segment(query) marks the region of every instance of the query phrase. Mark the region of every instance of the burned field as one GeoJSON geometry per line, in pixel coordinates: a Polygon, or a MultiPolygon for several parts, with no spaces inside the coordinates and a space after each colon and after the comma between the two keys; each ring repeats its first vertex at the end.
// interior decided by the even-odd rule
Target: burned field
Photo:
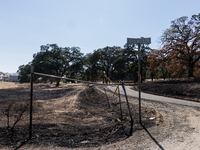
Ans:
{"type": "Polygon", "coordinates": [[[149,94],[154,94],[176,98],[184,99],[194,101],[200,102],[200,78],[193,78],[191,79],[179,79],[160,81],[146,82],[141,84],[141,88],[142,92],[151,93],[149,94]]]}
{"type": "MultiPolygon", "coordinates": [[[[128,138],[130,129],[130,118],[125,97],[121,95],[121,103],[117,94],[115,96],[105,87],[84,85],[78,84],[69,84],[69,85],[57,88],[44,85],[44,86],[34,86],[33,107],[33,130],[32,139],[26,142],[26,144],[36,145],[64,147],[70,148],[83,147],[97,147],[106,144],[114,143],[128,138]],[[121,104],[122,111],[121,113],[120,105],[121,104]]],[[[21,87],[20,88],[4,89],[0,89],[0,110],[1,108],[0,117],[0,147],[8,146],[15,148],[21,144],[29,138],[29,110],[30,88],[21,87]],[[25,109],[20,119],[12,129],[12,128],[23,109],[25,109]],[[8,115],[8,109],[10,105],[9,116],[8,115]],[[8,123],[8,119],[9,117],[9,126],[8,123]]],[[[143,125],[147,128],[163,123],[163,116],[156,110],[144,105],[142,107],[142,119],[143,125]]],[[[138,112],[138,103],[133,102],[133,98],[129,98],[130,106],[134,123],[133,124],[133,132],[143,129],[139,123],[138,112]]]]}

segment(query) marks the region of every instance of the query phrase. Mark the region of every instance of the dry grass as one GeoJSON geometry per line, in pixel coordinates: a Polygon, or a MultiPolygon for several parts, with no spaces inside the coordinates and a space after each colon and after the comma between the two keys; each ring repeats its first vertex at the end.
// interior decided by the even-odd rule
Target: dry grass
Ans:
{"type": "Polygon", "coordinates": [[[19,87],[19,84],[17,83],[12,82],[8,82],[0,81],[0,89],[4,89],[15,88],[19,87]]]}
{"type": "MultiPolygon", "coordinates": [[[[113,96],[107,90],[107,97],[103,91],[98,90],[94,87],[88,85],[84,86],[81,84],[61,84],[60,88],[55,88],[55,86],[47,84],[34,84],[33,121],[33,138],[28,144],[40,145],[47,146],[51,145],[65,147],[96,147],[102,145],[117,142],[126,139],[130,129],[130,120],[126,103],[124,98],[122,95],[122,109],[123,118],[121,118],[120,113],[118,96],[113,96]],[[108,97],[112,107],[109,107],[107,100],[108,97]]],[[[0,138],[0,147],[9,146],[15,147],[28,138],[29,113],[27,112],[23,115],[24,119],[16,126],[14,137],[7,136],[5,120],[7,119],[0,112],[0,138]]],[[[30,92],[27,85],[21,85],[14,88],[4,89],[0,89],[0,109],[4,108],[5,105],[11,101],[17,101],[29,102],[29,96],[30,92]]],[[[146,127],[150,127],[162,123],[163,119],[160,113],[152,108],[150,108],[143,106],[142,110],[143,118],[143,122],[146,127]],[[149,117],[155,117],[155,119],[150,121],[149,117]]],[[[134,120],[133,132],[142,129],[139,124],[138,115],[138,104],[130,104],[131,109],[134,120]]]]}

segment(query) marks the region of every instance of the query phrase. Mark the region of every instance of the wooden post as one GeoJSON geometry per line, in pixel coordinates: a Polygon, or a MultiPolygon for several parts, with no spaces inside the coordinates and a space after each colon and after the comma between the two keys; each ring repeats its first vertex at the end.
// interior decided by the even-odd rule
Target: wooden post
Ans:
{"type": "Polygon", "coordinates": [[[122,82],[122,88],[123,88],[126,99],[127,105],[128,108],[131,121],[131,128],[129,134],[131,136],[132,136],[133,126],[133,120],[130,108],[127,95],[126,92],[124,84],[124,82],[122,82]]]}
{"type": "Polygon", "coordinates": [[[104,88],[104,89],[107,100],[109,108],[113,107],[112,106],[109,100],[106,92],[105,87],[104,88]]]}
{"type": "Polygon", "coordinates": [[[138,85],[139,99],[139,122],[141,125],[141,95],[140,88],[140,84],[141,80],[140,82],[141,78],[141,73],[140,60],[140,44],[138,44],[138,85]]]}
{"type": "Polygon", "coordinates": [[[122,109],[121,103],[120,92],[120,87],[119,89],[120,85],[118,85],[118,93],[119,97],[120,109],[121,120],[123,120],[122,109]]]}
{"type": "Polygon", "coordinates": [[[30,119],[29,134],[29,138],[31,141],[32,135],[32,108],[33,94],[33,79],[34,71],[34,67],[35,66],[31,65],[31,78],[30,83],[31,81],[30,85],[31,83],[30,96],[30,119]]]}

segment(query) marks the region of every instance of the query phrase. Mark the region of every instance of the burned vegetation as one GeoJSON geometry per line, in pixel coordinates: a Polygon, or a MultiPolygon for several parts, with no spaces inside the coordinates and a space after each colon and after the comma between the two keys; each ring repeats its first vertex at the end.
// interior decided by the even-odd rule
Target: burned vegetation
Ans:
{"type": "MultiPolygon", "coordinates": [[[[95,147],[120,141],[129,137],[131,121],[125,97],[121,95],[120,101],[117,93],[115,96],[109,90],[104,87],[100,87],[81,85],[80,84],[74,85],[71,84],[62,88],[40,87],[36,87],[34,90],[33,113],[33,130],[32,139],[25,143],[28,144],[50,146],[55,146],[72,148],[81,147],[95,147]]],[[[29,138],[29,106],[23,105],[27,107],[20,119],[13,129],[12,133],[7,129],[9,129],[6,123],[7,118],[5,113],[0,113],[1,118],[0,129],[0,139],[1,147],[8,146],[17,147],[29,138]]],[[[143,125],[147,128],[162,123],[163,119],[161,114],[153,108],[149,108],[146,106],[142,106],[142,119],[143,125]]],[[[1,110],[5,110],[5,108],[9,103],[13,97],[11,93],[19,93],[18,97],[26,97],[26,99],[21,99],[15,100],[15,103],[22,102],[26,105],[29,101],[27,98],[28,90],[23,88],[14,90],[10,93],[10,89],[1,91],[1,110]],[[4,95],[9,93],[9,95],[4,95]]],[[[133,120],[133,132],[137,130],[143,129],[139,123],[138,114],[138,104],[130,102],[130,106],[133,120]]],[[[8,120],[14,124],[14,116],[8,120]]],[[[129,101],[135,101],[131,97],[129,101]]],[[[16,105],[20,110],[20,105],[16,105]]]]}
{"type": "Polygon", "coordinates": [[[194,101],[200,102],[200,78],[189,78],[187,79],[179,79],[167,80],[150,82],[146,82],[141,84],[141,89],[143,92],[160,95],[162,96],[166,96],[176,98],[189,100],[194,101]]]}

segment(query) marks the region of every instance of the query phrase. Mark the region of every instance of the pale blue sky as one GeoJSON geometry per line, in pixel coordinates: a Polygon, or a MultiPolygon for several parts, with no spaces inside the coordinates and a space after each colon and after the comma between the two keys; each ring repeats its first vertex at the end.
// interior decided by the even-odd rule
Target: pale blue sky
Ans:
{"type": "Polygon", "coordinates": [[[56,43],[61,47],[68,47],[77,46],[81,48],[81,52],[85,54],[92,52],[96,49],[108,46],[123,46],[129,38],[152,37],[150,47],[156,49],[160,49],[159,38],[165,29],[169,28],[171,21],[183,16],[189,16],[200,13],[200,0],[0,0],[0,71],[12,73],[15,73],[20,65],[26,64],[32,60],[33,54],[40,51],[40,46],[43,45],[56,43]]]}

